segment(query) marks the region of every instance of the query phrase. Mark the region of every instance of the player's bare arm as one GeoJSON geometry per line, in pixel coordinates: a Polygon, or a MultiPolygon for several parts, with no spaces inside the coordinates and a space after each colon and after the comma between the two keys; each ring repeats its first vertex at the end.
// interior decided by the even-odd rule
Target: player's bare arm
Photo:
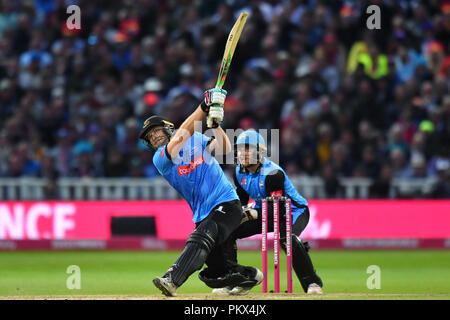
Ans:
{"type": "Polygon", "coordinates": [[[186,142],[192,135],[194,132],[194,125],[196,121],[202,121],[205,114],[199,105],[194,112],[184,121],[180,127],[176,132],[170,141],[167,146],[167,151],[173,160],[174,159],[186,142]]]}
{"type": "Polygon", "coordinates": [[[227,154],[232,151],[232,146],[230,141],[224,130],[219,126],[219,127],[211,130],[213,130],[213,134],[215,138],[208,146],[209,152],[213,153],[216,155],[222,155],[227,154]]]}

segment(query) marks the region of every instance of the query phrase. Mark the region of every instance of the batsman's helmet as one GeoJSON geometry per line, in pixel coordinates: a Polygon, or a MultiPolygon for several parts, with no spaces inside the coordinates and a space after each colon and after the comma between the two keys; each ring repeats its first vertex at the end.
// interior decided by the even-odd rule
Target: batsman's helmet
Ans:
{"type": "Polygon", "coordinates": [[[154,115],[156,116],[152,116],[145,120],[143,126],[139,135],[139,137],[150,149],[155,150],[155,148],[150,142],[147,136],[148,132],[154,127],[157,126],[161,126],[163,127],[163,131],[166,135],[169,140],[172,136],[174,131],[174,124],[166,120],[161,117],[154,115]]]}

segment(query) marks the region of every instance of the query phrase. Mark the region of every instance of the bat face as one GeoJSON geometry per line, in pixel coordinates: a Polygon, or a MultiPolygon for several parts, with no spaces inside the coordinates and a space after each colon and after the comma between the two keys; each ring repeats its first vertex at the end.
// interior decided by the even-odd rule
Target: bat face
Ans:
{"type": "Polygon", "coordinates": [[[222,61],[217,81],[216,88],[222,88],[229,70],[229,69],[233,55],[241,34],[247,18],[248,14],[247,12],[242,12],[233,27],[229,34],[222,61]]]}
{"type": "Polygon", "coordinates": [[[216,87],[222,88],[226,78],[231,62],[232,56],[229,54],[227,58],[222,60],[221,67],[219,73],[218,81],[216,87]]]}

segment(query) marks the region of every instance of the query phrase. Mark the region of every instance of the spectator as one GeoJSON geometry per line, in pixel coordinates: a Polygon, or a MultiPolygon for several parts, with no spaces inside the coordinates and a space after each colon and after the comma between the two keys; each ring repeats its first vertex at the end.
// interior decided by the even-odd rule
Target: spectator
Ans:
{"type": "Polygon", "coordinates": [[[58,173],[57,169],[55,165],[55,159],[50,155],[44,155],[41,162],[42,164],[40,175],[41,176],[48,179],[53,180],[54,180],[58,177],[58,173]]]}
{"type": "Polygon", "coordinates": [[[327,163],[323,166],[322,171],[322,178],[323,176],[325,186],[324,186],[327,199],[328,198],[337,198],[341,196],[340,189],[341,187],[339,181],[336,176],[333,167],[330,163],[327,163]]]}
{"type": "Polygon", "coordinates": [[[368,145],[364,147],[362,154],[362,166],[365,174],[363,175],[365,176],[375,180],[379,177],[380,170],[380,166],[379,162],[377,158],[377,155],[374,149],[371,145],[368,145]]]}
{"type": "Polygon", "coordinates": [[[29,147],[29,143],[23,142],[19,144],[16,150],[17,157],[22,166],[20,172],[21,170],[21,175],[26,176],[39,176],[41,172],[41,164],[31,153],[29,147]]]}
{"type": "Polygon", "coordinates": [[[441,159],[436,162],[436,167],[438,175],[438,180],[433,189],[431,195],[433,198],[437,198],[446,199],[450,198],[450,161],[447,159],[441,159]]]}
{"type": "MultiPolygon", "coordinates": [[[[31,1],[24,4],[8,0],[0,3],[0,176],[15,177],[27,176],[48,177],[156,177],[157,173],[137,142],[137,130],[150,114],[161,114],[179,125],[202,94],[204,88],[213,87],[229,30],[241,10],[248,9],[251,13],[241,37],[225,87],[229,93],[225,106],[225,128],[280,129],[280,160],[289,173],[327,177],[330,196],[340,196],[334,178],[355,176],[368,177],[375,182],[371,197],[388,196],[387,186],[392,177],[439,177],[440,183],[435,195],[444,196],[448,181],[436,164],[449,157],[443,149],[450,144],[450,102],[448,87],[450,82],[449,7],[446,2],[438,5],[435,1],[395,2],[377,1],[382,10],[382,30],[369,30],[363,25],[367,4],[353,1],[253,1],[246,7],[243,1],[163,3],[151,1],[82,2],[82,31],[67,30],[64,1],[31,1]]],[[[54,180],[48,186],[49,196],[56,197],[54,180]]]]}
{"type": "Polygon", "coordinates": [[[58,187],[57,180],[55,179],[49,179],[47,183],[44,188],[44,198],[47,200],[57,200],[61,199],[60,196],[59,188],[58,187]]]}
{"type": "Polygon", "coordinates": [[[325,163],[329,161],[331,157],[331,145],[333,137],[332,127],[325,123],[324,123],[319,126],[318,131],[317,151],[318,158],[321,163],[325,163]]]}
{"type": "Polygon", "coordinates": [[[406,172],[404,176],[404,178],[410,179],[421,178],[426,178],[428,177],[427,172],[427,164],[424,156],[419,154],[415,154],[417,155],[412,156],[410,165],[406,172]]]}
{"type": "Polygon", "coordinates": [[[2,1],[0,5],[1,10],[0,11],[0,37],[2,37],[4,32],[15,28],[17,25],[19,15],[18,13],[14,11],[13,1],[2,1]]]}
{"type": "Polygon", "coordinates": [[[301,143],[303,139],[300,133],[300,139],[297,139],[297,133],[291,128],[287,128],[282,131],[281,135],[280,156],[280,162],[283,166],[297,161],[300,159],[301,143]]]}
{"type": "Polygon", "coordinates": [[[341,142],[337,142],[332,145],[331,163],[338,177],[350,177],[354,166],[354,163],[349,155],[349,152],[346,146],[341,142]]]}
{"type": "Polygon", "coordinates": [[[397,73],[397,77],[402,83],[406,82],[415,75],[416,69],[417,67],[426,63],[425,59],[414,50],[415,49],[404,47],[406,46],[402,45],[397,48],[397,53],[394,58],[395,66],[397,73]]]}
{"type": "Polygon", "coordinates": [[[286,102],[282,109],[282,117],[285,118],[291,115],[296,112],[299,112],[300,116],[304,117],[311,114],[316,115],[320,112],[320,107],[318,101],[312,95],[311,88],[307,83],[301,82],[298,86],[295,92],[296,94],[295,98],[286,102]]]}
{"type": "Polygon", "coordinates": [[[116,147],[111,147],[108,151],[106,158],[105,170],[104,173],[106,177],[121,177],[125,176],[128,171],[128,165],[124,156],[120,149],[116,147]]]}
{"type": "Polygon", "coordinates": [[[319,174],[318,169],[319,171],[319,165],[317,159],[317,158],[314,153],[310,152],[305,152],[307,153],[303,154],[299,161],[300,163],[301,172],[303,175],[310,176],[315,176],[319,174]]]}
{"type": "Polygon", "coordinates": [[[68,129],[60,128],[57,133],[57,143],[55,147],[50,150],[51,156],[55,159],[56,163],[56,168],[59,176],[68,176],[70,175],[72,155],[72,138],[68,129]]]}
{"type": "Polygon", "coordinates": [[[404,152],[405,156],[409,151],[409,146],[405,143],[403,138],[404,132],[404,131],[403,127],[399,124],[394,124],[391,128],[389,132],[389,139],[387,147],[387,152],[390,152],[396,149],[400,149],[404,152]]]}
{"type": "Polygon", "coordinates": [[[438,75],[441,69],[441,66],[445,58],[445,50],[442,44],[438,41],[431,41],[426,44],[425,49],[424,48],[426,58],[427,66],[431,73],[435,75],[438,75]]]}
{"type": "Polygon", "coordinates": [[[360,53],[357,57],[357,62],[362,65],[365,74],[373,79],[378,79],[388,74],[388,59],[386,55],[380,52],[376,45],[372,45],[368,48],[368,52],[364,52],[360,53]]]}
{"type": "Polygon", "coordinates": [[[413,158],[416,156],[420,156],[424,157],[425,155],[425,136],[423,132],[416,132],[414,135],[412,140],[410,154],[411,152],[411,158],[413,158]]]}
{"type": "Polygon", "coordinates": [[[370,197],[373,198],[390,198],[390,190],[391,186],[392,174],[393,174],[391,166],[388,164],[383,164],[380,170],[380,174],[379,176],[370,187],[370,197]]]}
{"type": "Polygon", "coordinates": [[[357,70],[359,62],[360,56],[369,54],[369,48],[376,45],[374,41],[369,32],[366,32],[362,40],[352,43],[351,47],[348,54],[347,63],[347,67],[346,69],[348,73],[353,73],[357,70]]]}
{"type": "Polygon", "coordinates": [[[11,81],[10,80],[5,78],[0,83],[0,103],[1,107],[0,108],[0,124],[6,119],[12,115],[14,107],[17,103],[17,99],[13,90],[11,81]]]}
{"type": "Polygon", "coordinates": [[[393,177],[396,178],[407,178],[409,174],[409,170],[407,162],[406,152],[402,149],[401,148],[397,148],[390,151],[390,159],[392,164],[393,172],[393,177]]]}

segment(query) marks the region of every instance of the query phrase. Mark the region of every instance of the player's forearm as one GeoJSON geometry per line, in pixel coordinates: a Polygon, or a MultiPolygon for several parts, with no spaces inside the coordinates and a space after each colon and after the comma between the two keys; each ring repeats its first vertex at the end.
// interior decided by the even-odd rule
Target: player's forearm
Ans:
{"type": "Polygon", "coordinates": [[[167,146],[167,150],[173,160],[186,142],[193,134],[195,130],[195,123],[198,121],[202,121],[206,113],[199,106],[182,124],[175,134],[173,138],[172,138],[167,146]]]}
{"type": "Polygon", "coordinates": [[[216,139],[220,144],[220,150],[215,149],[216,154],[226,154],[232,151],[232,146],[230,141],[224,130],[223,130],[220,126],[214,129],[213,128],[214,137],[215,135],[216,139]]]}
{"type": "Polygon", "coordinates": [[[195,129],[195,123],[198,122],[202,121],[205,115],[205,113],[201,108],[199,105],[194,112],[183,122],[179,129],[179,131],[185,131],[185,134],[189,134],[189,138],[194,133],[195,129]]]}

